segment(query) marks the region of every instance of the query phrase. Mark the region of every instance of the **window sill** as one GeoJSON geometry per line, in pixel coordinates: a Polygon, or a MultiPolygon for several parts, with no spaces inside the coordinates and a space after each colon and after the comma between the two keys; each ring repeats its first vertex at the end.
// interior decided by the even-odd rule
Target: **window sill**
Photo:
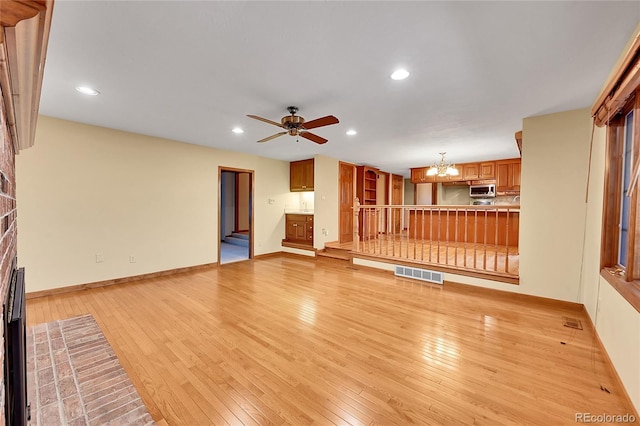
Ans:
{"type": "Polygon", "coordinates": [[[640,313],[640,281],[638,280],[628,282],[614,273],[615,268],[605,268],[601,270],[601,276],[628,302],[640,313]]]}

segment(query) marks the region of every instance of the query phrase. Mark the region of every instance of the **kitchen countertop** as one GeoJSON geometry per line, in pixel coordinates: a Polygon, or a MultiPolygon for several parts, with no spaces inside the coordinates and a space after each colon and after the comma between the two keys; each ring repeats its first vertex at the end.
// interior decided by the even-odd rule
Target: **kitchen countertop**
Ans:
{"type": "Polygon", "coordinates": [[[314,215],[314,211],[312,210],[290,210],[286,209],[285,212],[285,214],[293,214],[310,215],[314,215]]]}

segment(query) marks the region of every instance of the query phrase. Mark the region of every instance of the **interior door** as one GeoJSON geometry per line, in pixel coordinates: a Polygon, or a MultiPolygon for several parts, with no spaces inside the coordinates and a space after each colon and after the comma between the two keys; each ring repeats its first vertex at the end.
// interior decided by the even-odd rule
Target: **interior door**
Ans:
{"type": "Polygon", "coordinates": [[[355,165],[347,163],[341,162],[339,164],[339,243],[353,242],[353,205],[355,197],[355,165]]]}

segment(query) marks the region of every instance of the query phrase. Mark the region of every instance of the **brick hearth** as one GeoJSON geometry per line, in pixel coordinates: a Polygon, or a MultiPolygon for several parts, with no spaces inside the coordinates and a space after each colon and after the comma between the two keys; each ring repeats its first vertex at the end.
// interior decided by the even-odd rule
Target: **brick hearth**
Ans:
{"type": "Polygon", "coordinates": [[[137,425],[155,425],[153,421],[126,373],[102,332],[92,316],[88,315],[39,325],[27,330],[28,397],[31,405],[31,425],[96,425],[100,424],[137,425]]]}

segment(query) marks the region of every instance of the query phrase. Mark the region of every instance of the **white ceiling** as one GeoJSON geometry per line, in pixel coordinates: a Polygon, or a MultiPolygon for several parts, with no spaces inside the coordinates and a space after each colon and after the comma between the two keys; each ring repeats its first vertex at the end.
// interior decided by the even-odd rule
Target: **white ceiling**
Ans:
{"type": "Polygon", "coordinates": [[[439,151],[447,151],[447,160],[458,163],[519,156],[513,134],[521,128],[524,117],[590,106],[640,18],[640,1],[538,2],[344,2],[98,1],[59,1],[55,3],[41,102],[41,114],[75,121],[290,161],[320,154],[408,176],[410,167],[424,166],[439,160],[439,151]],[[297,105],[306,121],[330,114],[340,118],[340,124],[313,130],[330,141],[322,146],[286,135],[261,145],[255,142],[281,129],[246,117],[253,114],[279,121],[289,105],[297,105]],[[393,81],[388,76],[396,67],[404,67],[412,73],[405,81],[393,81]],[[102,93],[96,97],[81,95],[73,89],[79,85],[91,85],[102,93]],[[246,133],[237,136],[230,130],[239,125],[246,133]],[[359,131],[355,137],[344,134],[350,127],[359,131]]]}

